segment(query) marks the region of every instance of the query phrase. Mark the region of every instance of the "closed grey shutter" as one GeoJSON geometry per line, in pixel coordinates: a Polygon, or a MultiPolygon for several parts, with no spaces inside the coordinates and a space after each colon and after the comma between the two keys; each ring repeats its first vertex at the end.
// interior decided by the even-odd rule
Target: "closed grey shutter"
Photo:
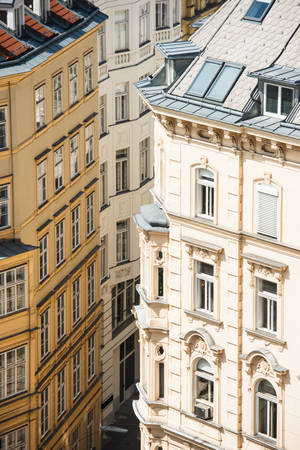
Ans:
{"type": "Polygon", "coordinates": [[[278,191],[274,188],[270,186],[262,185],[258,185],[257,192],[257,230],[258,234],[260,234],[271,237],[276,238],[278,237],[278,202],[279,198],[278,195],[278,191]]]}

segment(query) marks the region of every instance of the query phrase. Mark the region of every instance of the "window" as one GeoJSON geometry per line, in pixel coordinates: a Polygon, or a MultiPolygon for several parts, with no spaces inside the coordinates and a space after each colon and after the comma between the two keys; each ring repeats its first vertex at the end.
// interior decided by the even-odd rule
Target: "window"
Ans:
{"type": "Polygon", "coordinates": [[[94,448],[94,416],[93,411],[91,411],[88,413],[87,424],[87,450],[93,450],[94,448]]]}
{"type": "Polygon", "coordinates": [[[26,390],[26,351],[25,346],[23,346],[1,353],[0,354],[0,399],[4,399],[13,395],[15,395],[26,390]]]}
{"type": "Polygon", "coordinates": [[[94,334],[89,338],[88,339],[88,381],[90,381],[93,377],[95,374],[95,334],[94,334]]]}
{"type": "Polygon", "coordinates": [[[94,230],[94,192],[93,192],[86,198],[86,202],[87,226],[87,236],[89,236],[94,230]]]}
{"type": "Polygon", "coordinates": [[[45,125],[45,85],[43,85],[36,89],[35,90],[35,110],[36,124],[36,128],[37,130],[41,128],[45,125]]]}
{"type": "Polygon", "coordinates": [[[243,19],[245,19],[253,21],[261,22],[267,13],[272,4],[274,0],[254,0],[251,5],[246,14],[243,19]]]}
{"type": "Polygon", "coordinates": [[[77,134],[70,139],[70,163],[71,179],[73,179],[79,172],[79,158],[78,154],[79,150],[79,135],[77,134]]]}
{"type": "Polygon", "coordinates": [[[128,10],[123,10],[115,12],[115,50],[116,52],[128,50],[128,10]]]}
{"type": "Polygon", "coordinates": [[[158,379],[159,385],[158,394],[159,398],[164,398],[164,363],[158,363],[158,379]]]}
{"type": "Polygon", "coordinates": [[[163,267],[159,267],[157,270],[157,289],[158,297],[163,297],[164,295],[164,269],[163,267]]]}
{"type": "Polygon", "coordinates": [[[27,446],[26,431],[26,427],[25,427],[14,430],[4,435],[0,436],[0,449],[5,450],[26,450],[27,446]]]}
{"type": "Polygon", "coordinates": [[[21,310],[26,307],[26,285],[25,266],[20,266],[12,269],[0,272],[0,316],[4,315],[21,310]]]}
{"type": "Polygon", "coordinates": [[[168,27],[168,5],[169,1],[167,0],[156,0],[156,29],[158,29],[168,27]]]}
{"type": "Polygon", "coordinates": [[[100,136],[104,135],[107,131],[106,124],[106,106],[105,95],[99,97],[99,120],[100,136]]]}
{"type": "Polygon", "coordinates": [[[123,83],[125,84],[121,84],[117,85],[117,87],[115,97],[115,106],[116,122],[118,122],[123,121],[128,119],[128,87],[127,83],[123,83]]]}
{"type": "Polygon", "coordinates": [[[124,320],[131,315],[131,311],[133,306],[133,299],[135,299],[134,303],[138,304],[138,300],[135,296],[135,279],[131,279],[124,282],[119,283],[112,288],[112,328],[114,329],[118,327],[124,320]]]}
{"type": "Polygon", "coordinates": [[[45,357],[49,352],[49,309],[48,309],[42,314],[41,315],[41,359],[45,357]]]}
{"type": "Polygon", "coordinates": [[[15,30],[16,36],[21,37],[22,37],[23,28],[24,24],[24,9],[23,5],[22,5],[18,7],[14,7],[14,16],[15,30]]]}
{"type": "Polygon", "coordinates": [[[42,205],[46,202],[47,198],[47,162],[48,161],[44,160],[37,166],[37,172],[38,184],[37,188],[38,192],[38,206],[42,205]]]}
{"type": "Polygon", "coordinates": [[[92,52],[91,52],[84,56],[84,66],[85,86],[85,94],[87,94],[91,92],[93,88],[93,81],[92,66],[93,68],[92,61],[92,52]]]}
{"type": "Polygon", "coordinates": [[[204,408],[206,409],[205,418],[212,418],[212,409],[214,401],[214,379],[212,370],[210,364],[204,359],[200,359],[197,363],[195,369],[195,414],[199,415],[200,411],[198,410],[204,408]]]}
{"type": "Polygon", "coordinates": [[[257,328],[270,332],[275,333],[277,332],[277,284],[266,280],[261,279],[257,279],[257,328]]]}
{"type": "Polygon", "coordinates": [[[116,262],[118,263],[129,260],[129,222],[128,220],[124,220],[122,221],[117,222],[117,226],[116,247],[116,262]]]}
{"type": "Polygon", "coordinates": [[[149,41],[150,39],[150,14],[149,16],[150,8],[150,4],[149,2],[144,5],[140,7],[139,20],[139,44],[141,45],[149,41]]]}
{"type": "Polygon", "coordinates": [[[150,177],[150,164],[149,160],[150,156],[150,138],[148,137],[140,142],[140,183],[141,183],[150,177]]]}
{"type": "Polygon", "coordinates": [[[277,403],[276,392],[270,382],[266,380],[261,380],[257,387],[256,400],[256,417],[257,433],[269,438],[273,439],[277,439],[277,403]]]}
{"type": "Polygon", "coordinates": [[[87,267],[87,282],[88,300],[88,308],[94,304],[95,302],[95,263],[93,263],[87,267]]]}
{"type": "Polygon", "coordinates": [[[53,77],[53,108],[54,118],[58,117],[62,112],[62,73],[60,73],[53,77]]]}
{"type": "Polygon", "coordinates": [[[92,163],[94,159],[93,156],[93,148],[94,144],[93,140],[94,128],[94,123],[90,123],[85,129],[85,139],[86,159],[86,166],[87,166],[92,163]]]}
{"type": "Polygon", "coordinates": [[[197,169],[197,173],[196,188],[196,215],[202,217],[209,219],[215,218],[214,217],[215,190],[215,179],[214,174],[210,171],[206,169],[197,169]]]}
{"type": "Polygon", "coordinates": [[[80,318],[80,277],[77,278],[77,279],[73,281],[72,286],[72,290],[73,308],[73,325],[78,322],[78,321],[80,318]]]}
{"type": "Polygon", "coordinates": [[[77,207],[73,209],[71,213],[72,223],[72,251],[76,250],[79,247],[80,243],[80,206],[77,206],[77,207]]]}
{"type": "Polygon", "coordinates": [[[122,150],[118,150],[116,153],[116,193],[124,191],[128,189],[128,149],[124,149],[122,150]]]}
{"type": "Polygon", "coordinates": [[[47,386],[41,393],[41,437],[42,437],[48,432],[49,428],[49,386],[47,386]]]}
{"type": "Polygon", "coordinates": [[[180,9],[179,0],[173,0],[173,24],[175,25],[180,23],[180,9]]]}
{"type": "Polygon", "coordinates": [[[107,185],[107,163],[105,162],[100,165],[100,208],[101,208],[108,204],[107,185]]]}
{"type": "MultiPolygon", "coordinates": [[[[148,110],[148,106],[147,106],[146,102],[144,102],[140,95],[139,97],[139,114],[141,115],[146,111],[148,110]]],[[[147,73],[139,77],[139,81],[146,79],[150,74],[151,73],[147,73]]]]}
{"type": "Polygon", "coordinates": [[[64,222],[62,219],[56,226],[56,264],[57,266],[63,262],[64,260],[64,222]]]}
{"type": "Polygon", "coordinates": [[[108,254],[107,239],[108,241],[107,235],[106,235],[102,237],[100,241],[100,275],[101,279],[105,279],[108,275],[108,254]]]}
{"type": "Polygon", "coordinates": [[[9,226],[9,185],[3,185],[1,186],[0,187],[0,229],[9,226]]]}
{"type": "Polygon", "coordinates": [[[58,148],[54,153],[54,166],[55,186],[55,192],[56,192],[60,191],[63,186],[63,147],[58,148]]]}
{"type": "Polygon", "coordinates": [[[57,413],[58,419],[65,411],[65,367],[58,373],[57,378],[57,413]]]}
{"type": "Polygon", "coordinates": [[[57,299],[57,340],[59,341],[65,334],[65,293],[62,293],[57,299]]]}
{"type": "Polygon", "coordinates": [[[71,106],[77,102],[78,100],[78,63],[76,62],[69,67],[69,98],[70,104],[71,106]]]}
{"type": "Polygon", "coordinates": [[[79,450],[79,427],[78,427],[72,432],[71,445],[71,450],[79,450]]]}
{"type": "Polygon", "coordinates": [[[6,107],[0,107],[0,149],[6,148],[7,146],[7,124],[6,111],[6,107]]]}
{"type": "Polygon", "coordinates": [[[273,185],[258,184],[256,187],[256,223],[257,233],[267,237],[278,238],[279,230],[279,194],[277,189],[273,185]]]}
{"type": "Polygon", "coordinates": [[[81,390],[80,370],[80,349],[73,357],[73,397],[74,399],[80,394],[81,390]]]}
{"type": "Polygon", "coordinates": [[[106,51],[105,32],[105,24],[104,24],[100,27],[98,35],[99,39],[99,63],[103,63],[106,59],[106,51]]]}
{"type": "Polygon", "coordinates": [[[267,114],[284,117],[290,112],[293,106],[294,94],[294,90],[290,88],[275,85],[271,84],[265,83],[265,90],[264,101],[265,99],[264,105],[265,113],[267,114]]]}
{"type": "Polygon", "coordinates": [[[45,235],[44,237],[40,239],[39,244],[39,257],[40,277],[40,281],[42,281],[47,277],[48,273],[48,235],[45,235]]]}
{"type": "Polygon", "coordinates": [[[195,306],[197,310],[205,311],[207,313],[213,313],[214,309],[214,268],[213,266],[199,261],[195,261],[195,306]]]}

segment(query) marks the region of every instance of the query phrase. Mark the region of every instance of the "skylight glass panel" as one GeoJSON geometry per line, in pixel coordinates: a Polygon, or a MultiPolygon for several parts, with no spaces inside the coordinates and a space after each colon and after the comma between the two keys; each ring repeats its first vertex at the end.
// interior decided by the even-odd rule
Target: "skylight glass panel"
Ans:
{"type": "Polygon", "coordinates": [[[188,93],[194,94],[202,97],[203,96],[221,67],[221,63],[209,61],[206,61],[202,67],[199,72],[188,91],[188,93]]]}
{"type": "Polygon", "coordinates": [[[273,2],[273,0],[254,0],[250,7],[245,16],[245,19],[253,20],[257,21],[261,21],[267,12],[267,11],[273,2]]]}
{"type": "Polygon", "coordinates": [[[225,65],[216,79],[213,83],[211,87],[206,95],[206,98],[217,101],[223,101],[234,84],[241,72],[242,68],[240,67],[236,67],[225,65]]]}

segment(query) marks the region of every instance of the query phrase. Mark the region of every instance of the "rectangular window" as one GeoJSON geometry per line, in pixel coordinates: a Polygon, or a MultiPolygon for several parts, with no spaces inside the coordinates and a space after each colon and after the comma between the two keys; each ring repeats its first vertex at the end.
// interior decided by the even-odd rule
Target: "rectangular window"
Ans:
{"type": "Polygon", "coordinates": [[[214,219],[214,214],[215,192],[215,187],[214,174],[210,171],[206,169],[197,169],[196,192],[196,215],[202,217],[209,219],[214,219]]]}
{"type": "Polygon", "coordinates": [[[76,62],[70,66],[69,69],[69,98],[70,104],[71,106],[77,102],[78,100],[78,63],[76,62]]]}
{"type": "Polygon", "coordinates": [[[25,308],[26,304],[26,273],[25,266],[20,266],[12,269],[0,272],[0,316],[1,316],[21,310],[25,308]]]}
{"type": "Polygon", "coordinates": [[[105,95],[101,95],[99,99],[99,120],[100,136],[101,136],[107,132],[106,123],[106,100],[105,102],[106,97],[105,95]]]}
{"type": "Polygon", "coordinates": [[[100,241],[100,272],[101,280],[106,278],[108,275],[108,251],[107,242],[108,238],[106,234],[105,236],[102,237],[100,241]]]}
{"type": "Polygon", "coordinates": [[[128,220],[125,220],[117,222],[116,248],[116,262],[118,263],[129,260],[129,222],[128,220]]]}
{"type": "Polygon", "coordinates": [[[86,199],[86,215],[87,215],[86,219],[87,223],[86,222],[87,230],[87,236],[89,236],[94,230],[94,192],[92,192],[86,199]]]}
{"type": "Polygon", "coordinates": [[[157,270],[157,281],[158,285],[157,286],[158,297],[163,297],[164,295],[164,269],[163,267],[159,267],[157,270]]]}
{"type": "Polygon", "coordinates": [[[291,110],[293,106],[294,94],[294,90],[290,88],[275,85],[266,83],[265,86],[265,113],[267,113],[278,116],[286,116],[291,110]]]}
{"type": "Polygon", "coordinates": [[[128,10],[123,10],[115,12],[115,52],[123,51],[128,50],[128,10]]]}
{"type": "Polygon", "coordinates": [[[117,85],[115,96],[115,106],[116,122],[120,122],[128,119],[128,87],[127,83],[123,83],[125,84],[121,84],[117,85]]]}
{"type": "Polygon", "coordinates": [[[7,119],[6,114],[7,116],[7,111],[6,107],[0,107],[0,149],[6,148],[7,146],[7,119]]]}
{"type": "Polygon", "coordinates": [[[245,19],[258,22],[261,22],[271,6],[274,0],[253,0],[253,1],[244,18],[245,19]]]}
{"type": "Polygon", "coordinates": [[[80,349],[73,357],[73,399],[74,399],[80,394],[81,390],[81,386],[80,369],[80,349]]]}
{"type": "Polygon", "coordinates": [[[78,427],[72,432],[71,445],[71,450],[79,450],[79,427],[78,427]]]}
{"type": "Polygon", "coordinates": [[[136,305],[135,290],[135,279],[131,279],[124,282],[119,283],[112,288],[112,328],[114,329],[118,327],[125,319],[131,315],[131,311],[133,306],[133,300],[135,297],[135,303],[136,305]]]}
{"type": "Polygon", "coordinates": [[[77,207],[73,209],[71,213],[72,225],[72,251],[76,250],[79,247],[80,243],[80,206],[77,206],[77,207]]]}
{"type": "Polygon", "coordinates": [[[38,201],[38,206],[42,205],[46,202],[47,198],[47,160],[43,160],[40,164],[37,165],[37,181],[38,201]]]}
{"type": "Polygon", "coordinates": [[[266,280],[261,279],[257,279],[257,324],[258,328],[272,333],[277,333],[277,284],[266,280]]]}
{"type": "Polygon", "coordinates": [[[95,263],[93,263],[87,267],[87,281],[88,299],[88,308],[94,304],[95,302],[95,263]]]}
{"type": "Polygon", "coordinates": [[[94,123],[90,123],[85,129],[85,139],[86,159],[86,166],[87,166],[93,162],[94,158],[93,156],[94,152],[93,153],[94,147],[94,123]]]}
{"type": "Polygon", "coordinates": [[[57,340],[59,341],[65,334],[65,293],[62,293],[57,299],[57,340]]]}
{"type": "Polygon", "coordinates": [[[116,153],[116,193],[124,191],[128,189],[128,154],[129,150],[128,149],[124,149],[122,150],[118,150],[116,153]]]}
{"type": "Polygon", "coordinates": [[[16,430],[14,430],[4,435],[0,436],[0,449],[3,450],[27,450],[26,427],[24,427],[16,430]]]}
{"type": "Polygon", "coordinates": [[[55,228],[56,230],[56,264],[57,266],[63,262],[64,260],[64,219],[57,224],[55,228]]]}
{"type": "Polygon", "coordinates": [[[158,364],[159,368],[159,398],[164,398],[164,363],[160,363],[158,364]]]}
{"type": "Polygon", "coordinates": [[[42,281],[47,277],[48,273],[48,235],[45,235],[44,237],[39,240],[39,257],[40,277],[40,281],[42,281]]]}
{"type": "Polygon", "coordinates": [[[139,44],[141,45],[149,41],[150,39],[150,4],[149,2],[140,7],[139,20],[139,44]]]}
{"type": "Polygon", "coordinates": [[[92,59],[93,53],[91,52],[84,56],[84,67],[85,87],[85,94],[87,94],[91,92],[93,88],[93,84],[92,63],[92,59]]]}
{"type": "Polygon", "coordinates": [[[259,184],[256,186],[257,194],[256,216],[256,221],[257,233],[261,235],[274,238],[278,238],[279,230],[279,192],[274,186],[265,184],[259,184]]]}
{"type": "MultiPolygon", "coordinates": [[[[139,96],[139,113],[140,115],[144,113],[144,112],[148,110],[148,107],[145,101],[139,96]]],[[[139,77],[139,81],[146,79],[148,76],[149,78],[150,73],[147,73],[139,77]]]]}
{"type": "Polygon", "coordinates": [[[103,24],[100,28],[98,33],[99,41],[99,63],[103,63],[106,59],[106,51],[105,32],[105,24],[103,24]]]}
{"type": "Polygon", "coordinates": [[[54,153],[54,167],[55,187],[55,192],[56,192],[60,191],[63,186],[63,147],[58,148],[54,153]]]}
{"type": "Polygon", "coordinates": [[[87,424],[87,450],[93,450],[94,448],[94,418],[93,411],[91,411],[88,413],[87,424]]]}
{"type": "Polygon", "coordinates": [[[149,160],[150,156],[150,138],[148,137],[140,142],[140,183],[141,183],[150,177],[150,164],[149,160]]]}
{"type": "Polygon", "coordinates": [[[70,163],[71,179],[73,179],[79,172],[79,135],[77,134],[70,139],[70,163]]]}
{"type": "Polygon", "coordinates": [[[47,386],[41,393],[41,437],[43,437],[49,430],[49,386],[47,386]]]}
{"type": "Polygon", "coordinates": [[[58,419],[65,411],[65,367],[58,373],[57,378],[57,413],[58,419]]]}
{"type": "Polygon", "coordinates": [[[77,278],[77,279],[73,281],[72,286],[72,290],[73,308],[73,325],[78,322],[78,321],[80,318],[80,277],[77,278]]]}
{"type": "Polygon", "coordinates": [[[156,0],[156,29],[158,29],[168,27],[168,0],[156,0]]]}
{"type": "Polygon", "coordinates": [[[107,185],[107,163],[105,162],[100,165],[100,208],[108,204],[107,185]]]}
{"type": "Polygon", "coordinates": [[[195,306],[197,310],[203,311],[210,314],[214,312],[214,268],[213,266],[199,261],[195,261],[195,306]]]}
{"type": "Polygon", "coordinates": [[[180,22],[180,7],[179,0],[173,0],[173,25],[179,24],[180,22]]]}
{"type": "Polygon", "coordinates": [[[49,309],[47,309],[41,316],[41,359],[45,357],[49,352],[49,309]]]}
{"type": "Polygon", "coordinates": [[[60,73],[53,77],[53,108],[54,118],[58,117],[62,112],[62,73],[60,73]]]}
{"type": "Polygon", "coordinates": [[[22,392],[26,390],[26,350],[25,345],[2,353],[0,353],[0,398],[1,400],[11,396],[22,392]]]}
{"type": "Polygon", "coordinates": [[[4,228],[9,226],[9,185],[4,185],[0,186],[0,229],[4,228]]]}
{"type": "Polygon", "coordinates": [[[36,128],[37,130],[41,128],[45,125],[45,85],[43,85],[35,89],[35,110],[36,124],[36,128]]]}
{"type": "Polygon", "coordinates": [[[94,334],[89,338],[88,339],[88,381],[89,381],[94,377],[95,373],[95,334],[94,334]]]}

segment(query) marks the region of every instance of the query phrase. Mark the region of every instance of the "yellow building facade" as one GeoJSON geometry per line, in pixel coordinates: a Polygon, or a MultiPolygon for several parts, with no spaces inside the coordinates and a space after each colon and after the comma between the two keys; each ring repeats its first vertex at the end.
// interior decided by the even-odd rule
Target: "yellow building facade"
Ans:
{"type": "Polygon", "coordinates": [[[227,0],[181,0],[182,34],[182,39],[184,40],[188,39],[195,30],[196,29],[202,26],[201,20],[217,11],[217,9],[227,0]]]}
{"type": "Polygon", "coordinates": [[[69,448],[77,449],[100,448],[101,363],[100,359],[102,308],[99,290],[99,228],[98,104],[97,72],[98,60],[98,32],[106,17],[88,2],[41,2],[15,2],[13,6],[0,6],[0,130],[0,399],[0,447],[4,449],[69,448]]]}

